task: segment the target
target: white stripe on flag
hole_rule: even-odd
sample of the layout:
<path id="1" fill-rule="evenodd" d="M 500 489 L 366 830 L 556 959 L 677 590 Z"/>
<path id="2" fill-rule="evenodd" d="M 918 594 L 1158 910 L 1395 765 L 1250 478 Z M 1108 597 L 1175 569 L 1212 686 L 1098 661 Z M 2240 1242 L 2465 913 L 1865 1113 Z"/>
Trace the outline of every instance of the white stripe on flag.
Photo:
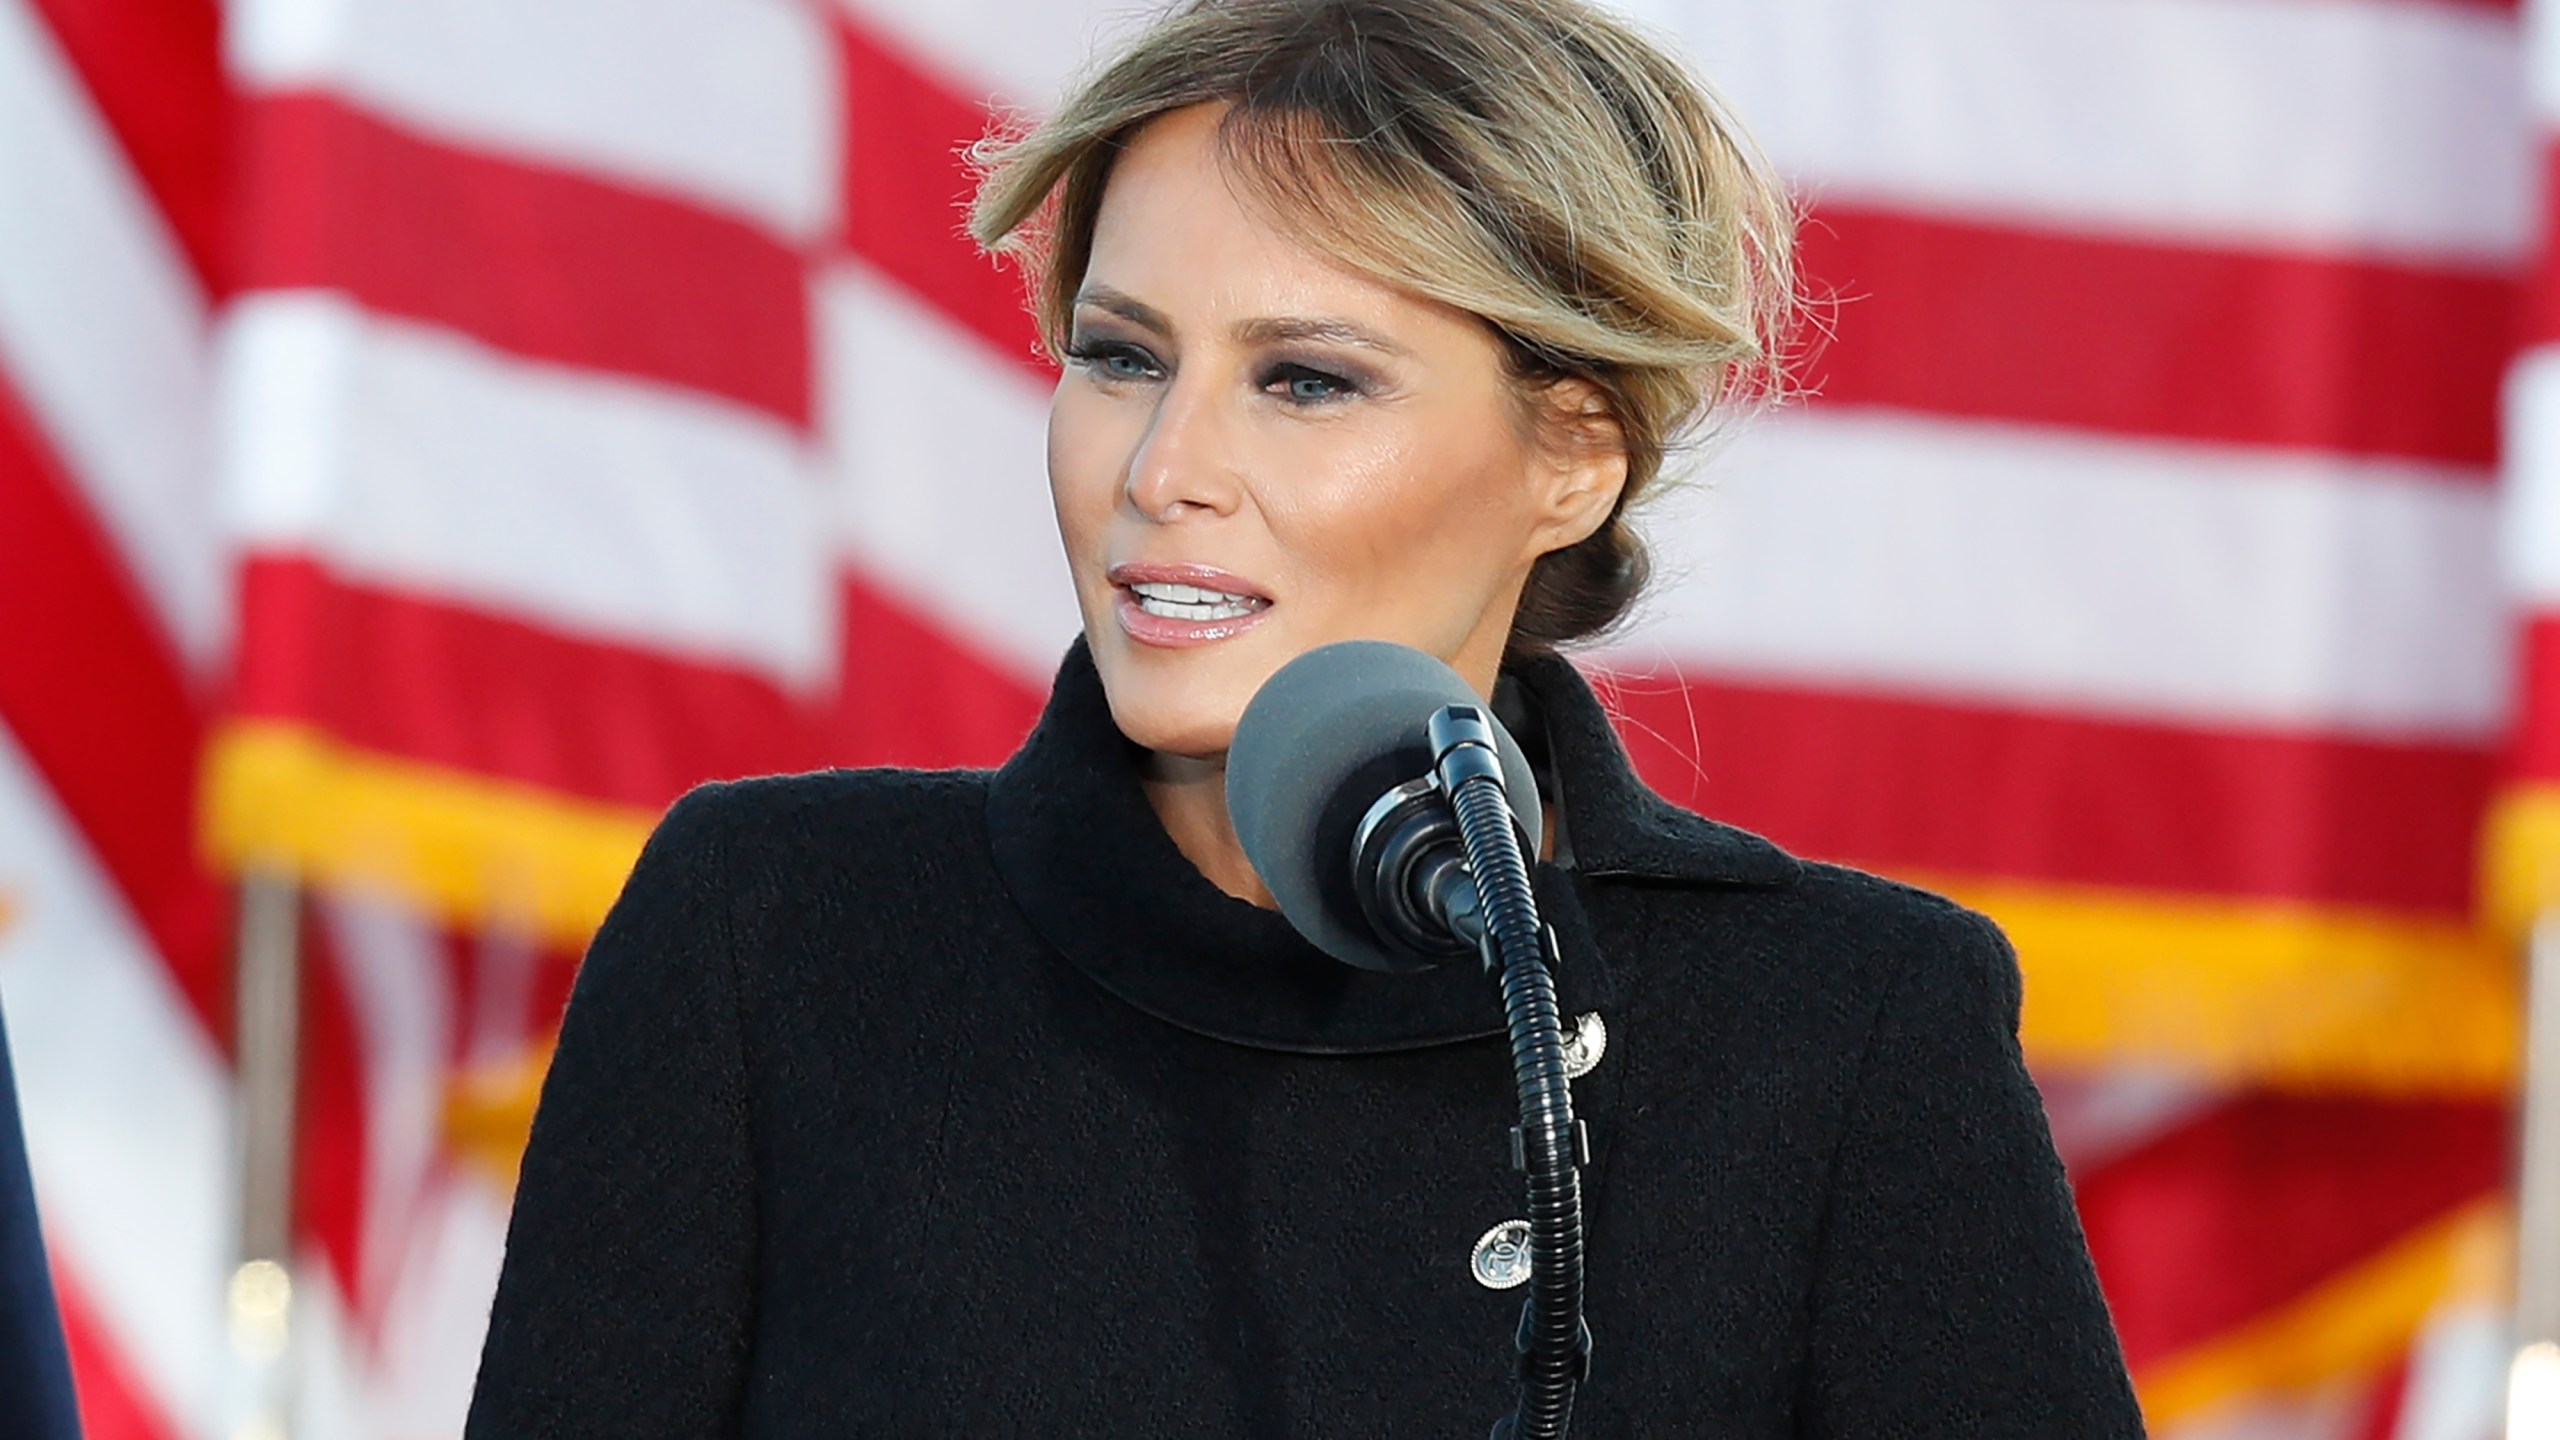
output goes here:
<path id="1" fill-rule="evenodd" d="M 2396 1440 L 2487 1440 L 2502 1435 L 2509 1365 L 2515 1350 L 2508 1305 L 2496 1294 L 2464 1293 L 2464 1285 L 2478 1286 L 2478 1279 L 2457 1273 L 2448 1286 L 2454 1292 L 2440 1300 L 2409 1348 L 2408 1370 L 2396 1424 L 2388 1433 Z"/>
<path id="2" fill-rule="evenodd" d="M 443 1166 L 436 1172 L 404 1237 L 403 1270 L 387 1316 L 360 1316 L 340 1289 L 324 1252 L 314 1245 L 302 1251 L 295 1277 L 295 1336 L 302 1381 L 296 1434 L 333 1440 L 410 1440 L 461 1435 L 503 1253 L 510 1197 L 460 1166 Z"/>
<path id="3" fill-rule="evenodd" d="M 369 1412 L 376 1435 L 387 1437 L 457 1436 L 461 1433 L 503 1255 L 510 1196 L 465 1166 L 441 1166 L 407 1241 L 406 1264 L 368 1356 Z"/>
<path id="4" fill-rule="evenodd" d="M 2524 254 L 2532 237 L 2533 176 L 2517 21 L 2488 7 L 2361 0 L 1610 0 L 1614 7 L 1676 39 L 1783 167 L 1817 196 L 2214 245 L 2239 242 L 2506 264 Z M 957 0 L 927 7 L 884 0 L 837 0 L 950 74 L 981 80 L 1010 101 L 1051 106 L 1071 76 L 1141 24 L 1147 12 L 1104 0 L 1062 0 L 1029 19 L 1009 0 Z"/>
<path id="5" fill-rule="evenodd" d="M 1162 5 L 1131 5 L 1122 0 L 939 0 L 933 4 L 915 4 L 908 0 L 834 0 L 863 25 L 892 38 L 972 99 L 992 98 L 1037 112 L 1055 108 L 1070 76 L 1140 33 Z M 985 97 L 968 92 L 982 85 Z"/>
<path id="6" fill-rule="evenodd" d="M 2504 515 L 2501 526 L 2508 580 L 2517 598 L 2536 608 L 2560 607 L 2560 346 L 2542 346 L 2522 353 L 2510 369 L 2502 402 Z"/>
<path id="7" fill-rule="evenodd" d="M 2516 21 L 2487 7 L 2392 0 L 2082 0 L 1637 0 L 1625 7 L 1679 37 L 1781 166 L 1816 195 L 2136 234 L 2507 263 L 2524 254 L 2532 237 L 2533 149 Z"/>
<path id="8" fill-rule="evenodd" d="M 203 299 L 150 197 L 143 191 L 47 32 L 24 0 L 0 0 L 0 373 L 29 405 L 90 508 L 113 538 L 176 648 L 198 666 L 209 664 L 223 643 L 228 621 L 227 579 L 212 520 L 212 489 L 206 464 L 208 403 Z"/>
<path id="9" fill-rule="evenodd" d="M 234 70 L 251 89 L 326 89 L 392 119 L 456 140 L 628 181 L 651 192 L 674 191 L 758 220 L 785 237 L 811 239 L 833 224 L 839 212 L 841 117 L 833 44 L 814 8 L 786 0 L 440 0 L 433 4 L 376 3 L 372 0 L 246 0 L 229 8 L 227 41 Z"/>
<path id="10" fill-rule="evenodd" d="M 1080 623 L 1045 487 L 1046 394 L 1026 370 L 996 358 L 988 347 L 853 263 L 834 268 L 820 287 L 821 424 L 836 482 L 838 539 L 846 557 L 905 597 L 918 612 L 974 641 L 1034 683 L 1045 682 Z"/>
<path id="11" fill-rule="evenodd" d="M 6 727 L 0 725 L 0 885 L 12 917 L 0 930 L 0 980 L 27 1138 L 51 1249 L 69 1265 L 146 1393 L 191 1434 L 202 1434 L 225 1394 L 220 1302 L 233 1247 L 229 1073 L 144 936 Z"/>
<path id="12" fill-rule="evenodd" d="M 792 686 L 820 685 L 836 665 L 837 604 L 820 482 L 809 446 L 780 420 L 683 390 L 517 359 L 435 329 L 368 316 L 336 297 L 313 292 L 268 292 L 242 301 L 225 323 L 222 476 L 231 533 L 253 550 L 306 554 L 359 582 L 489 609 L 541 627 L 761 670 Z"/>
<path id="13" fill-rule="evenodd" d="M 2560 126 L 2560 11 L 2544 0 L 2525 0 L 2520 4 L 2528 78 L 2529 96 L 2535 115 L 2545 130 Z"/>
<path id="14" fill-rule="evenodd" d="M 1706 467 L 1702 498 L 1681 497 L 1649 524 L 1669 572 L 1639 642 L 1718 671 L 2198 722 L 2260 724 L 2389 737 L 2487 738 L 2504 721 L 2508 651 L 2496 571 L 2495 502 L 2490 488 L 2458 472 L 2216 447 L 2133 441 L 1869 412 L 1817 411 L 1764 420 Z"/>
<path id="15" fill-rule="evenodd" d="M 442 1146 L 447 1054 L 453 1029 L 451 972 L 437 931 L 419 915 L 380 895 L 330 895 L 314 908 L 315 918 L 327 928 L 338 976 L 353 1021 L 363 1071 L 365 1131 L 362 1215 L 351 1300 L 368 1321 L 378 1318 L 409 1258 L 407 1251 L 429 1199 Z"/>

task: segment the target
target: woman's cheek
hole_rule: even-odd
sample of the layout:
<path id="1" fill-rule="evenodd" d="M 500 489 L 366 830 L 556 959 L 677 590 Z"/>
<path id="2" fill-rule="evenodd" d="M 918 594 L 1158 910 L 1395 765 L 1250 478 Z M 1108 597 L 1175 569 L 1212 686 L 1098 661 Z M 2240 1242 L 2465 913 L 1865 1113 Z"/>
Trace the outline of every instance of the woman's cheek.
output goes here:
<path id="1" fill-rule="evenodd" d="M 1099 564 L 1100 556 L 1091 552 L 1114 510 L 1125 459 L 1115 465 L 1110 407 L 1095 404 L 1095 395 L 1061 393 L 1053 403 L 1048 431 L 1048 468 L 1053 500 L 1071 563 L 1082 580 L 1086 568 Z"/>
<path id="2" fill-rule="evenodd" d="M 1367 445 L 1339 448 L 1320 468 L 1326 482 L 1313 488 L 1295 516 L 1293 528 L 1316 544 L 1334 567 L 1357 573 L 1344 576 L 1354 590 L 1374 593 L 1402 588 L 1392 583 L 1435 544 L 1446 488 L 1435 459 L 1404 446 L 1373 441 Z"/>
<path id="3" fill-rule="evenodd" d="M 1262 488 L 1273 492 L 1274 507 L 1290 512 L 1297 526 L 1307 530 L 1367 531 L 1390 518 L 1417 477 L 1414 472 L 1418 457 L 1392 433 L 1379 433 L 1383 426 L 1346 426 L 1294 436 L 1296 443 L 1279 446 L 1259 467 L 1275 480 Z"/>

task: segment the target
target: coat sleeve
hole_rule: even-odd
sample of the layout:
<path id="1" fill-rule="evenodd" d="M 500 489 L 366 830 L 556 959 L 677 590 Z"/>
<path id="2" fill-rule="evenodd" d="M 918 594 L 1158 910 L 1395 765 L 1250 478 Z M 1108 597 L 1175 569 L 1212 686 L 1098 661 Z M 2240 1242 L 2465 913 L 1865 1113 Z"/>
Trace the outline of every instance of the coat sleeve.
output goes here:
<path id="1" fill-rule="evenodd" d="M 735 1435 L 754 1306 L 756 1215 L 738 984 L 729 921 L 736 899 L 725 875 L 716 786 L 681 800 L 655 833 L 583 962 L 543 1090 L 515 1197 L 503 1266 L 465 1433 L 468 1440 L 533 1440 L 537 1437 L 694 1440 Z"/>
<path id="2" fill-rule="evenodd" d="M 1871 1034 L 1833 1176 L 1815 1284 L 1802 1433 L 1812 1437 L 2032 1437 L 2037 1440 L 2140 1436 L 2143 1423 L 2038 1096 L 2018 1047 L 2021 977 L 2010 945 L 1989 920 L 1951 911 L 1936 943 L 1892 985 Z"/>

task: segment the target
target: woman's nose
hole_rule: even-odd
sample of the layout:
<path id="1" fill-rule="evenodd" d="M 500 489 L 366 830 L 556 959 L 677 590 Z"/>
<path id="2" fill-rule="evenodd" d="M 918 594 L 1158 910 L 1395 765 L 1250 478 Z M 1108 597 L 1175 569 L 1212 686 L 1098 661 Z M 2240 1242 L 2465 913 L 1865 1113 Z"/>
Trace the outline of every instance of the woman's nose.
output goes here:
<path id="1" fill-rule="evenodd" d="M 1162 524 L 1189 515 L 1232 514 L 1240 493 L 1231 434 L 1217 396 L 1205 385 L 1186 385 L 1179 377 L 1167 387 L 1129 463 L 1123 490 L 1130 506 L 1145 518 Z"/>

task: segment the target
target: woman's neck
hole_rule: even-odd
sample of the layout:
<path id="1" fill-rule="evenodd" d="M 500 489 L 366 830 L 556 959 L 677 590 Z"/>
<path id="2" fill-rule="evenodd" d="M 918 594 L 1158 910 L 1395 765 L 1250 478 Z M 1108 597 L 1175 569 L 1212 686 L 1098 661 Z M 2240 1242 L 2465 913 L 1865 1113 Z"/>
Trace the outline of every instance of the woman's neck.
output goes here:
<path id="1" fill-rule="evenodd" d="M 1226 894 L 1266 909 L 1276 908 L 1275 900 L 1252 867 L 1234 831 L 1225 803 L 1225 766 L 1220 761 L 1168 755 L 1152 752 L 1145 766 L 1143 785 L 1149 801 L 1174 843 L 1202 874 Z"/>

